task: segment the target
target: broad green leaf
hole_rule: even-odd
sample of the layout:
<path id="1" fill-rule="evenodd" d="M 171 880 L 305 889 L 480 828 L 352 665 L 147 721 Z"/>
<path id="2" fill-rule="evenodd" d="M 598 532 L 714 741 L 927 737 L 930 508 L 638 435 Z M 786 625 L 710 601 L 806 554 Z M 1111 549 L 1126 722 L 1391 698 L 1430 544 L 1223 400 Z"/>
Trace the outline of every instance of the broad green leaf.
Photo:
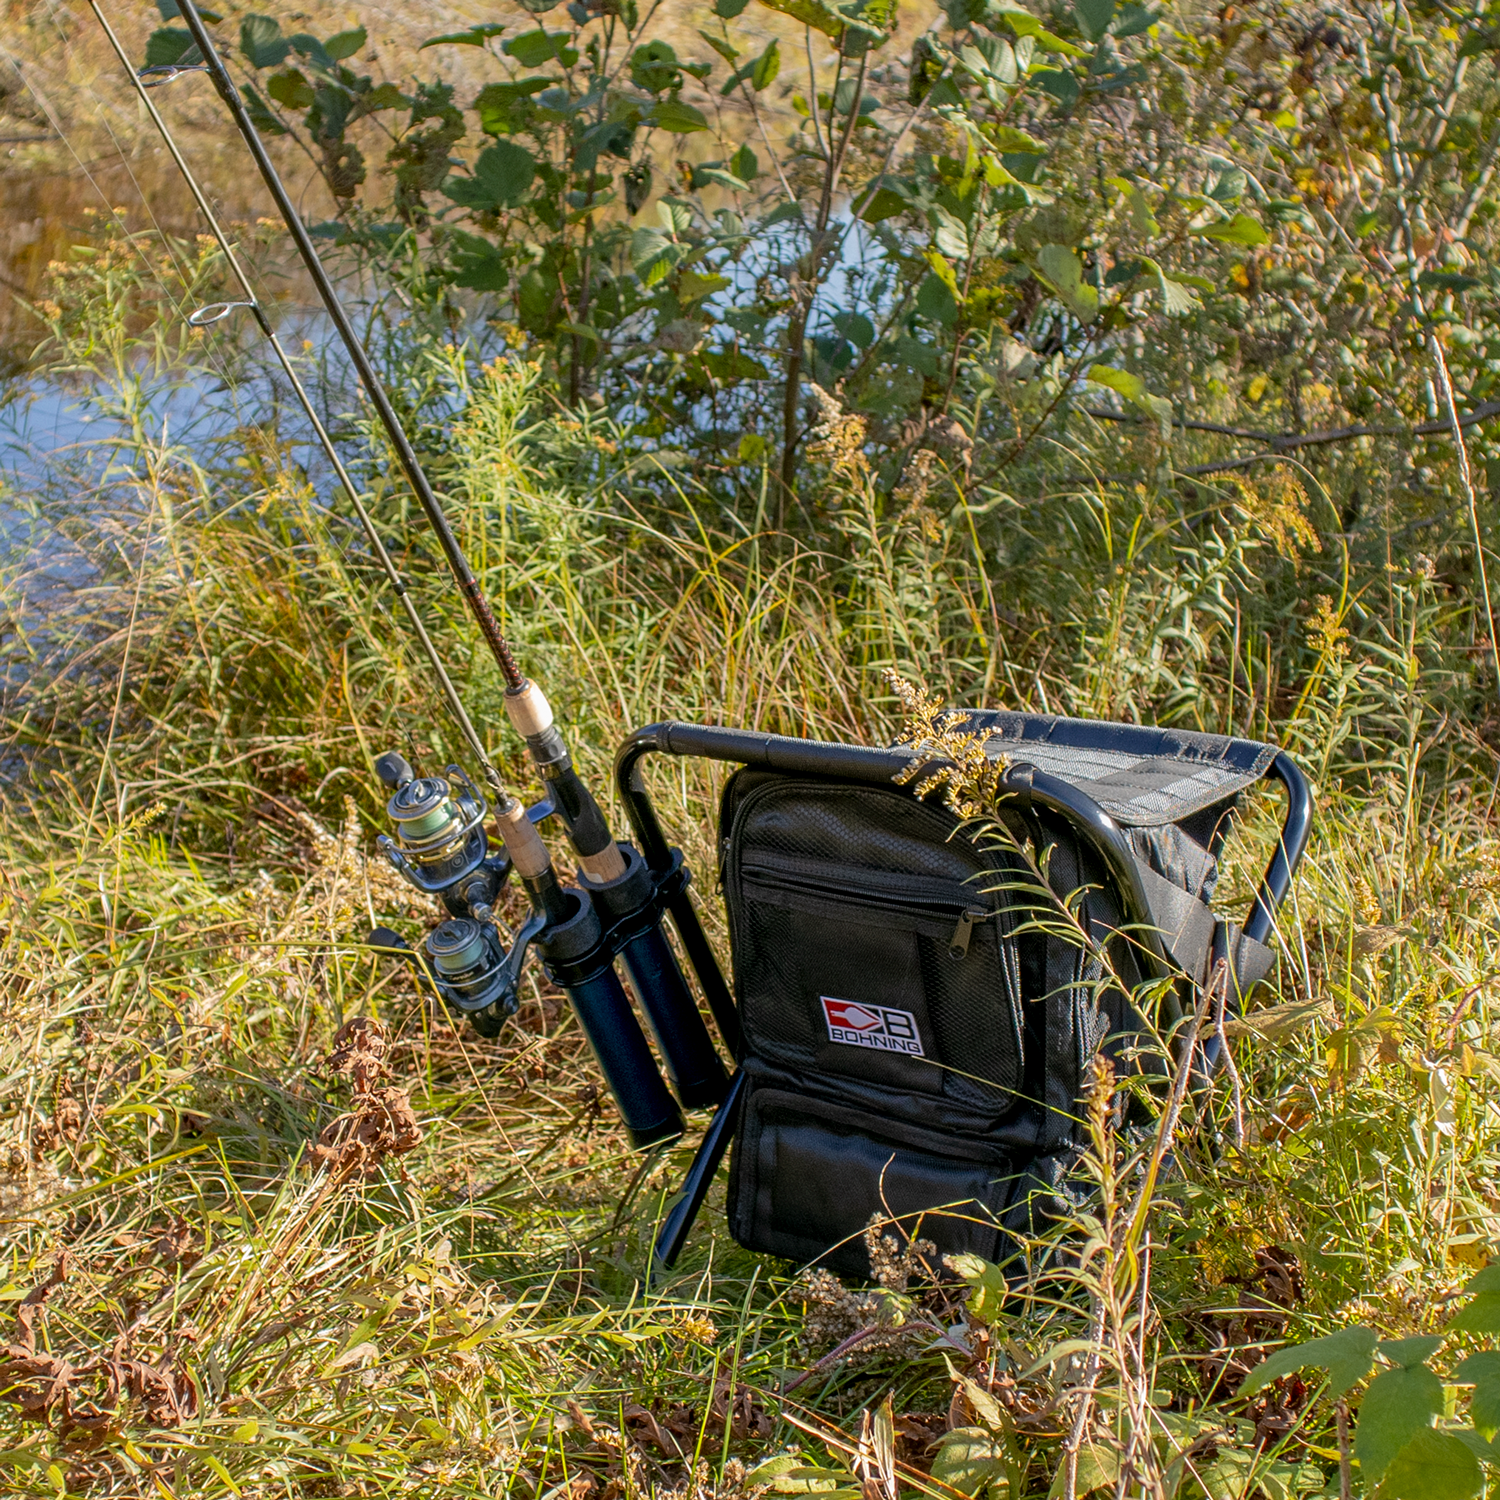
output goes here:
<path id="1" fill-rule="evenodd" d="M 1354 1449 L 1368 1484 L 1381 1477 L 1397 1453 L 1425 1429 L 1443 1410 L 1443 1390 L 1440 1378 L 1422 1364 L 1410 1369 L 1401 1368 L 1384 1371 L 1369 1384 L 1360 1407 Z"/>
<path id="2" fill-rule="evenodd" d="M 844 29 L 844 22 L 837 14 L 818 0 L 762 0 L 763 4 L 835 39 L 840 37 Z"/>
<path id="3" fill-rule="evenodd" d="M 1091 322 L 1098 312 L 1098 291 L 1083 280 L 1084 264 L 1071 249 L 1063 245 L 1049 244 L 1041 247 L 1036 256 L 1036 267 L 1041 275 L 1078 318 L 1084 323 Z"/>
<path id="4" fill-rule="evenodd" d="M 1145 240 L 1159 234 L 1159 226 L 1150 203 L 1141 188 L 1135 183 L 1124 177 L 1110 177 L 1107 184 L 1117 189 L 1125 199 L 1129 208 L 1134 232 Z"/>
<path id="5" fill-rule="evenodd" d="M 727 382 L 768 379 L 770 372 L 763 363 L 740 351 L 711 351 L 703 355 L 704 365 L 716 379 Z M 757 461 L 761 452 L 756 452 L 753 459 L 747 460 L 743 457 L 744 444 L 743 438 L 753 435 L 743 434 L 741 443 L 741 461 Z"/>
<path id="6" fill-rule="evenodd" d="M 773 38 L 752 66 L 750 80 L 755 91 L 762 92 L 772 83 L 779 74 L 781 63 L 778 40 Z"/>
<path id="7" fill-rule="evenodd" d="M 677 134 L 686 134 L 708 129 L 708 123 L 703 114 L 693 106 L 679 99 L 666 99 L 657 103 L 651 110 L 650 119 L 658 127 Z"/>
<path id="8" fill-rule="evenodd" d="M 1102 1489 L 1113 1489 L 1118 1481 L 1120 1464 L 1118 1452 L 1112 1448 L 1086 1440 L 1079 1449 L 1076 1471 L 1076 1493 L 1081 1497 Z M 1064 1466 L 1059 1462 L 1049 1493 L 1049 1500 L 1054 1500 L 1064 1494 Z"/>
<path id="9" fill-rule="evenodd" d="M 856 312 L 845 311 L 834 315 L 831 320 L 834 327 L 860 349 L 865 350 L 873 343 L 876 331 L 873 323 L 865 316 Z M 970 1257 L 977 1261 L 979 1257 Z"/>
<path id="10" fill-rule="evenodd" d="M 1147 30 L 1160 19 L 1161 11 L 1140 3 L 1129 3 L 1121 10 L 1115 23 L 1112 28 L 1112 32 L 1115 37 L 1122 39 L 1137 35 Z"/>
<path id="11" fill-rule="evenodd" d="M 1046 29 L 1038 19 L 1026 11 L 998 5 L 987 10 L 987 18 L 1007 25 L 1017 37 L 1032 39 L 1043 50 L 1064 56 L 1079 57 L 1087 55 L 1085 50 L 1057 36 Z"/>
<path id="12" fill-rule="evenodd" d="M 549 88 L 557 80 L 541 77 L 487 85 L 480 91 L 473 106 L 480 119 L 482 128 L 487 134 L 498 135 L 509 133 L 522 125 L 531 96 Z"/>
<path id="13" fill-rule="evenodd" d="M 1471 1384 L 1475 1387 L 1470 1404 L 1470 1419 L 1476 1429 L 1491 1439 L 1500 1429 L 1500 1351 L 1491 1350 L 1474 1354 L 1463 1360 L 1454 1373 L 1454 1381 L 1461 1384 Z"/>
<path id="14" fill-rule="evenodd" d="M 986 140 L 999 152 L 1022 152 L 1039 154 L 1048 151 L 1047 143 L 1024 130 L 1008 126 L 1002 126 L 986 132 Z"/>
<path id="15" fill-rule="evenodd" d="M 723 38 L 718 37 L 707 31 L 699 30 L 696 34 L 733 67 L 741 55 L 740 51 Z"/>
<path id="16" fill-rule="evenodd" d="M 1212 224 L 1194 232 L 1199 236 L 1225 243 L 1253 247 L 1269 243 L 1270 235 L 1256 220 L 1243 213 L 1237 213 L 1229 221 Z"/>
<path id="17" fill-rule="evenodd" d="M 690 204 L 681 200 L 664 197 L 658 201 L 657 212 L 659 220 L 668 234 L 674 237 L 685 233 L 691 229 L 693 221 L 693 211 Z"/>
<path id="18" fill-rule="evenodd" d="M 1478 1334 L 1491 1334 L 1500 1333 L 1500 1291 L 1482 1291 L 1464 1306 L 1459 1311 L 1446 1327 L 1448 1332 L 1460 1331 Z"/>
<path id="19" fill-rule="evenodd" d="M 201 61 L 201 56 L 190 33 L 181 28 L 159 28 L 152 33 L 147 43 L 145 62 L 148 67 L 196 64 Z"/>
<path id="20" fill-rule="evenodd" d="M 1483 1292 L 1500 1292 L 1500 1261 L 1492 1261 L 1469 1279 L 1464 1288 L 1465 1295 L 1473 1295 Z"/>
<path id="21" fill-rule="evenodd" d="M 505 259 L 497 248 L 479 236 L 455 230 L 453 236 L 457 253 L 455 257 L 455 284 L 461 287 L 483 291 L 503 291 L 509 284 L 509 269 Z"/>
<path id="22" fill-rule="evenodd" d="M 781 1454 L 764 1460 L 749 1471 L 745 1477 L 746 1488 L 756 1487 L 765 1484 L 780 1475 L 802 1466 L 803 1460 L 799 1454 Z"/>
<path id="23" fill-rule="evenodd" d="M 1356 1325 L 1310 1341 L 1278 1350 L 1252 1369 L 1240 1388 L 1242 1395 L 1249 1396 L 1279 1377 L 1310 1366 L 1321 1367 L 1329 1372 L 1329 1395 L 1336 1397 L 1343 1395 L 1368 1374 L 1373 1364 L 1378 1337 L 1374 1330 Z"/>
<path id="24" fill-rule="evenodd" d="M 540 336 L 547 336 L 552 332 L 561 310 L 558 281 L 554 275 L 550 275 L 538 266 L 533 266 L 520 278 L 516 293 L 516 304 L 518 320 L 523 328 Z"/>
<path id="25" fill-rule="evenodd" d="M 266 90 L 270 97 L 287 108 L 298 111 L 307 109 L 314 103 L 315 91 L 299 68 L 288 68 L 271 75 L 266 82 Z"/>
<path id="26" fill-rule="evenodd" d="M 1074 9 L 1080 29 L 1090 42 L 1097 42 L 1105 35 L 1115 17 L 1116 0 L 1075 0 Z"/>
<path id="27" fill-rule="evenodd" d="M 327 73 L 332 73 L 336 66 L 334 60 L 328 53 L 322 40 L 305 32 L 291 35 L 288 39 L 292 49 L 297 52 L 317 69 Z"/>
<path id="28" fill-rule="evenodd" d="M 554 61 L 564 68 L 572 67 L 578 61 L 578 52 L 564 45 L 568 38 L 567 33 L 550 33 L 540 28 L 519 35 L 504 44 L 502 50 L 525 68 L 539 67 Z"/>
<path id="29" fill-rule="evenodd" d="M 946 1434 L 933 1461 L 931 1473 L 933 1479 L 966 1495 L 975 1496 L 1006 1473 L 1005 1450 L 1001 1440 L 984 1428 L 973 1427 L 953 1430 Z"/>
<path id="30" fill-rule="evenodd" d="M 737 18 L 747 7 L 749 0 L 715 0 L 714 13 L 717 17 L 727 20 Z"/>
<path id="31" fill-rule="evenodd" d="M 919 314 L 946 327 L 955 323 L 958 315 L 958 301 L 952 286 L 936 270 L 920 284 L 915 302 L 916 309 Z M 949 267 L 949 279 L 953 275 Z"/>
<path id="32" fill-rule="evenodd" d="M 356 107 L 357 114 L 362 117 L 383 110 L 400 107 L 411 103 L 396 84 L 387 80 L 376 86 L 368 92 L 359 96 Z"/>
<path id="33" fill-rule="evenodd" d="M 1418 1432 L 1390 1461 L 1380 1488 L 1381 1500 L 1472 1500 L 1484 1490 L 1484 1475 L 1479 1461 L 1469 1447 L 1455 1434 L 1427 1429 Z"/>
<path id="34" fill-rule="evenodd" d="M 1473 288 L 1484 284 L 1482 278 L 1470 276 L 1458 272 L 1436 271 L 1423 271 L 1419 277 L 1419 285 L 1425 289 L 1461 294 Z"/>
<path id="35" fill-rule="evenodd" d="M 846 1470 L 833 1469 L 799 1463 L 799 1466 L 781 1471 L 770 1481 L 774 1492 L 785 1494 L 857 1495 L 859 1491 L 848 1487 L 853 1476 Z"/>
<path id="36" fill-rule="evenodd" d="M 938 250 L 951 261 L 966 261 L 969 254 L 969 242 L 967 229 L 963 221 L 939 205 L 933 211 L 936 220 L 934 241 Z"/>
<path id="37" fill-rule="evenodd" d="M 505 23 L 486 23 L 471 27 L 464 31 L 448 33 L 428 39 L 418 46 L 420 50 L 443 44 L 482 46 L 489 40 L 502 34 L 506 28 Z"/>
<path id="38" fill-rule="evenodd" d="M 328 56 L 337 61 L 346 59 L 354 55 L 367 43 L 368 35 L 363 25 L 337 33 L 325 41 L 324 46 Z"/>
<path id="39" fill-rule="evenodd" d="M 1009 1285 L 1001 1268 L 973 1254 L 965 1253 L 949 1257 L 946 1263 L 969 1287 L 968 1311 L 972 1316 L 989 1325 L 997 1323 L 1010 1292 Z"/>
<path id="40" fill-rule="evenodd" d="M 1471 1299 L 1448 1324 L 1448 1332 L 1461 1331 L 1481 1334 L 1500 1333 L 1500 1262 L 1492 1262 L 1470 1278 L 1463 1290 Z"/>
<path id="41" fill-rule="evenodd" d="M 472 178 L 450 177 L 443 183 L 443 193 L 453 201 L 478 211 L 492 211 L 518 203 L 530 187 L 535 175 L 535 161 L 527 150 L 511 141 L 501 141 L 481 152 L 476 160 Z"/>
<path id="42" fill-rule="evenodd" d="M 746 143 L 740 147 L 729 161 L 728 166 L 735 176 L 745 183 L 752 183 L 760 174 L 759 162 L 753 149 Z"/>
<path id="43" fill-rule="evenodd" d="M 726 288 L 731 284 L 729 277 L 715 274 L 707 274 L 692 270 L 685 270 L 681 276 L 677 290 L 679 302 L 685 306 L 689 303 L 698 301 Z"/>
<path id="44" fill-rule="evenodd" d="M 730 171 L 719 167 L 700 167 L 694 169 L 693 176 L 695 188 L 702 183 L 713 183 L 740 192 L 749 191 L 749 184 Z"/>
<path id="45" fill-rule="evenodd" d="M 242 19 L 240 34 L 240 46 L 242 53 L 254 68 L 278 67 L 288 56 L 290 44 L 282 34 L 279 24 L 274 18 L 253 14 Z"/>
<path id="46" fill-rule="evenodd" d="M 176 0 L 156 0 L 156 7 L 162 19 L 167 22 L 172 22 L 182 17 L 182 12 Z M 224 19 L 221 14 L 203 5 L 198 5 L 197 10 L 203 21 L 211 25 L 219 24 Z"/>
<path id="47" fill-rule="evenodd" d="M 287 129 L 270 109 L 264 99 L 252 85 L 244 84 L 241 88 L 241 93 L 246 103 L 247 112 L 256 129 L 263 135 L 280 135 L 288 133 Z"/>
<path id="48" fill-rule="evenodd" d="M 1400 1340 L 1379 1342 L 1377 1352 L 1392 1363 L 1406 1369 L 1412 1368 L 1425 1363 L 1444 1342 L 1444 1335 L 1410 1336 Z"/>
<path id="49" fill-rule="evenodd" d="M 1224 205 L 1232 204 L 1243 196 L 1247 180 L 1245 172 L 1237 167 L 1229 166 L 1221 169 L 1209 189 L 1209 196 L 1215 201 Z"/>
<path id="50" fill-rule="evenodd" d="M 654 41 L 636 48 L 631 58 L 630 75 L 633 83 L 650 93 L 659 94 L 680 83 L 682 69 L 674 49 L 666 41 Z"/>
<path id="51" fill-rule="evenodd" d="M 1167 276 L 1158 263 L 1146 257 L 1141 257 L 1139 265 L 1153 274 L 1160 290 L 1164 310 L 1170 315 L 1181 315 L 1189 312 L 1201 305 L 1188 285 Z"/>
<path id="52" fill-rule="evenodd" d="M 888 187 L 881 187 L 869 201 L 860 210 L 859 216 L 866 222 L 876 223 L 903 212 L 910 206 L 905 198 L 899 193 Z"/>

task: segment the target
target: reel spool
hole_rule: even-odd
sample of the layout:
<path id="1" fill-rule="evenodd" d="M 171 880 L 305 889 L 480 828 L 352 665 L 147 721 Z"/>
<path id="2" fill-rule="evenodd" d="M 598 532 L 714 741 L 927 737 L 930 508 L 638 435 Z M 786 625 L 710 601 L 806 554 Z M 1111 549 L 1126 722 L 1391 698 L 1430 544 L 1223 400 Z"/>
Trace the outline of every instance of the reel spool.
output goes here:
<path id="1" fill-rule="evenodd" d="M 485 861 L 488 850 L 483 825 L 488 809 L 485 799 L 459 766 L 448 765 L 444 777 L 414 778 L 406 760 L 392 752 L 377 760 L 376 769 L 384 783 L 395 790 L 387 805 L 387 813 L 396 827 L 396 836 L 381 835 L 376 842 L 393 868 L 421 893 L 436 896 L 473 873 Z M 453 783 L 462 783 L 455 793 Z"/>
<path id="2" fill-rule="evenodd" d="M 446 920 L 429 934 L 424 945 L 430 964 L 430 971 L 441 996 L 450 1009 L 470 1019 L 476 1031 L 485 1036 L 498 1035 L 506 1019 L 515 1013 L 518 1005 L 514 972 L 501 943 L 499 933 L 492 923 L 462 918 Z"/>

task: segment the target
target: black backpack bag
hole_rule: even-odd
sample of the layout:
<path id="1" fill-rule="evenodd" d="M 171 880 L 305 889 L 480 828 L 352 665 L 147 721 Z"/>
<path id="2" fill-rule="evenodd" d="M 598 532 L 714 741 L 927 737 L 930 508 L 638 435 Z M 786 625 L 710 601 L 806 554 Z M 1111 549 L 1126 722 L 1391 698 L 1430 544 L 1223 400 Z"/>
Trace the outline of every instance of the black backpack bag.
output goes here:
<path id="1" fill-rule="evenodd" d="M 1066 1187 L 1081 1144 L 1081 1092 L 1099 1050 L 1138 1058 L 1144 1023 L 1129 1000 L 1137 979 L 1170 976 L 1174 1015 L 1194 1005 L 1220 959 L 1235 1000 L 1271 969 L 1271 923 L 1304 847 L 1311 810 L 1305 782 L 1289 758 L 1273 746 L 1197 733 L 1007 712 L 975 712 L 966 721 L 1000 771 L 1002 829 L 982 833 L 921 789 L 910 748 L 877 750 L 673 722 L 638 731 L 621 750 L 616 773 L 639 842 L 739 1069 L 657 1239 L 657 1261 L 672 1265 L 730 1141 L 729 1231 L 746 1248 L 861 1276 L 870 1272 L 862 1231 L 874 1217 L 936 1244 L 939 1254 L 969 1251 L 998 1262 Z M 725 985 L 688 896 L 680 854 L 668 848 L 640 772 L 648 751 L 738 762 L 722 793 L 718 867 L 729 922 L 733 991 Z M 1219 856 L 1244 791 L 1268 774 L 1287 789 L 1283 835 L 1243 927 L 1212 911 Z M 1218 1044 L 1210 1039 L 1197 1066 L 1212 1069 Z"/>

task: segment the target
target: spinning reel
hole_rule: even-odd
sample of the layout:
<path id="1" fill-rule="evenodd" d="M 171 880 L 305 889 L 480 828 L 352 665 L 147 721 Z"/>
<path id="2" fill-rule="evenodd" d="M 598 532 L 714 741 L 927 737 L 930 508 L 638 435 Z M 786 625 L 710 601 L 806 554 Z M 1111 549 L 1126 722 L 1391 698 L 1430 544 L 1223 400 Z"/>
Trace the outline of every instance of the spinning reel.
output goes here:
<path id="1" fill-rule="evenodd" d="M 452 915 L 429 934 L 424 943 L 425 971 L 450 1011 L 468 1019 L 480 1035 L 494 1037 L 517 1008 L 517 982 L 527 946 L 545 922 L 535 913 L 521 928 L 509 954 L 493 921 L 493 906 L 512 866 L 506 853 L 490 855 L 484 823 L 489 811 L 486 800 L 459 765 L 447 765 L 444 776 L 417 778 L 405 758 L 393 751 L 378 758 L 374 768 L 391 794 L 386 810 L 395 826 L 395 836 L 381 834 L 376 843 L 393 868 L 420 893 L 439 896 Z M 387 947 L 396 935 L 381 929 Z M 417 959 L 406 944 L 399 947 Z"/>
<path id="2" fill-rule="evenodd" d="M 392 752 L 376 760 L 376 771 L 391 794 L 386 808 L 395 830 L 377 842 L 393 868 L 417 891 L 440 898 L 451 915 L 425 938 L 420 954 L 386 928 L 370 934 L 375 947 L 400 953 L 421 970 L 455 1018 L 467 1018 L 481 1036 L 495 1037 L 518 1008 L 517 984 L 529 947 L 537 946 L 548 977 L 565 990 L 636 1145 L 667 1139 L 684 1129 L 679 1107 L 711 1107 L 723 1097 L 729 1083 L 661 929 L 664 891 L 630 845 L 610 846 L 622 873 L 603 882 L 581 872 L 578 886 L 562 887 L 550 869 L 532 865 L 524 831 L 543 853 L 533 825 L 562 810 L 552 795 L 529 810 L 507 797 L 497 812 L 509 851 L 491 854 L 484 824 L 490 810 L 484 796 L 458 765 L 447 765 L 442 776 L 417 777 L 404 757 Z M 533 909 L 506 951 L 493 911 L 513 866 L 525 884 Z M 623 961 L 677 1096 L 669 1093 L 615 967 L 616 957 Z"/>

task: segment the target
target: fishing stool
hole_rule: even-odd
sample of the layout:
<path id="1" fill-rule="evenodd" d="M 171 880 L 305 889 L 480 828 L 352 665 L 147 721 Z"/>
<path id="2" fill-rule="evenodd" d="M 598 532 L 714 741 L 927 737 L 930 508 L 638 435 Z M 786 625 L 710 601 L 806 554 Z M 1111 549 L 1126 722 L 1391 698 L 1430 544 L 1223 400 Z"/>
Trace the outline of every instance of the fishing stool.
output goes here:
<path id="1" fill-rule="evenodd" d="M 1124 1068 L 1165 1071 L 1169 1061 L 1149 1035 L 1180 1035 L 1209 983 L 1227 984 L 1230 1013 L 1273 965 L 1272 922 L 1304 850 L 1312 811 L 1307 784 L 1292 760 L 1275 746 L 1203 733 L 1004 711 L 976 711 L 952 726 L 979 735 L 999 778 L 998 824 L 967 823 L 919 787 L 938 762 L 912 772 L 919 750 L 869 748 L 669 721 L 636 731 L 617 754 L 616 779 L 642 855 L 658 879 L 687 956 L 737 1066 L 731 1091 L 715 1115 L 655 1243 L 657 1264 L 674 1264 L 726 1149 L 734 1142 L 727 1201 L 730 1232 L 743 1247 L 860 1276 L 870 1272 L 862 1231 L 877 1216 L 949 1254 L 966 1251 L 1000 1262 L 1066 1189 L 1084 1143 L 1082 1096 L 1094 1057 L 1102 1051 Z M 694 909 L 680 852 L 669 847 L 641 774 L 649 753 L 715 759 L 739 766 L 722 790 L 717 860 L 730 933 L 732 988 L 725 980 Z M 1211 907 L 1223 847 L 1245 792 L 1266 776 L 1282 783 L 1288 800 L 1280 839 L 1242 925 Z M 1200 1079 L 1216 1065 L 1221 1041 L 1212 1033 L 1189 1064 Z M 1157 1010 L 1149 1026 L 1133 1004 L 1142 981 L 1156 979 Z"/>

